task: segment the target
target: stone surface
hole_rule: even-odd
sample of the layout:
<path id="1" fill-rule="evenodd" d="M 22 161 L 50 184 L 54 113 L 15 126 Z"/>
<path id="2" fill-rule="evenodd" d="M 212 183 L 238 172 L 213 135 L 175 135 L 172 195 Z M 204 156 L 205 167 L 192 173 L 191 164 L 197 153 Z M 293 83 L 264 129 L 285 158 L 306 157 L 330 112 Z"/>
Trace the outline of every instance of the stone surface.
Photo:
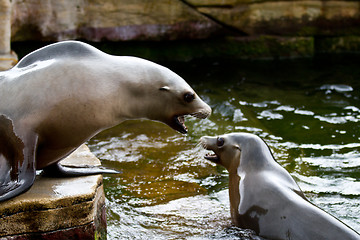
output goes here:
<path id="1" fill-rule="evenodd" d="M 95 235 L 95 228 L 93 223 L 90 223 L 85 225 L 70 229 L 60 230 L 51 232 L 43 233 L 33 233 L 18 235 L 14 235 L 10 237 L 0 237 L 0 240 L 66 240 L 92 240 L 107 239 L 105 238 L 94 237 Z"/>
<path id="2" fill-rule="evenodd" d="M 314 56 L 314 42 L 313 38 L 303 37 L 285 37 L 263 36 L 259 36 L 257 37 L 230 37 L 226 39 L 226 43 L 222 49 L 225 52 L 221 55 L 237 59 L 268 59 L 299 58 L 310 57 Z"/>
<path id="3" fill-rule="evenodd" d="M 214 3 L 217 1 L 208 1 L 209 5 L 192 0 L 192 3 L 200 12 L 213 18 L 225 25 L 230 26 L 247 35 L 255 35 L 266 34 L 286 36 L 290 35 L 297 36 L 330 35 L 328 36 L 339 35 L 360 34 L 360 30 L 359 26 L 360 20 L 360 1 L 352 1 L 311 0 L 303 1 L 226 1 L 225 5 Z"/>
<path id="4" fill-rule="evenodd" d="M 142 42 L 146 45 L 157 41 L 170 40 L 178 40 L 173 44 L 181 47 L 172 48 L 166 58 L 175 59 L 177 55 L 183 55 L 179 58 L 190 59 L 197 55 L 206 56 L 210 53 L 223 53 L 222 49 L 231 49 L 234 45 L 225 48 L 229 38 L 236 39 L 237 48 L 241 45 L 242 58 L 252 58 L 257 55 L 261 58 L 273 58 L 310 56 L 318 51 L 317 47 L 321 47 L 318 52 L 328 52 L 334 49 L 336 53 L 358 51 L 358 42 L 354 41 L 360 34 L 360 1 L 354 0 L 179 0 L 160 0 L 156 1 L 142 0 L 37 0 L 11 0 L 0 0 L 0 24 L 0 29 L 4 34 L 0 36 L 0 47 L 2 42 L 5 49 L 9 49 L 9 41 L 4 41 L 10 32 L 7 26 L 11 23 L 12 41 L 57 41 L 71 39 L 77 39 L 95 42 L 127 42 L 131 41 Z M 192 41 L 190 45 L 204 46 L 205 49 L 192 49 L 182 45 L 188 44 L 180 41 L 189 40 L 207 39 L 211 44 L 221 44 L 211 46 L 200 41 Z M 8 60 L 8 52 L 3 55 L 5 69 L 12 65 L 13 60 Z M 334 39 L 346 39 L 346 47 L 340 43 L 335 44 Z M 226 52 L 227 56 L 240 56 L 231 52 Z M 139 50 L 135 50 L 135 54 L 146 49 L 143 47 Z M 11 7 L 11 20 L 8 19 L 9 13 Z M 310 44 L 304 49 L 304 42 Z M 157 55 L 164 55 L 162 49 Z M 304 41 L 304 37 L 312 40 Z M 272 48 L 265 51 L 266 46 Z M 122 51 L 117 55 L 125 55 Z"/>
<path id="5" fill-rule="evenodd" d="M 2 54 L 6 54 L 10 53 L 10 48 L 11 22 L 11 17 L 10 19 L 11 13 L 11 1 L 9 0 L 0 0 L 0 55 Z"/>
<path id="6" fill-rule="evenodd" d="M 18 62 L 18 58 L 15 52 L 11 51 L 10 53 L 4 54 L 0 54 L 0 71 L 2 71 L 7 70 L 11 68 Z M 10 43 L 10 40 L 9 41 Z"/>
<path id="7" fill-rule="evenodd" d="M 38 175 L 34 184 L 29 191 L 17 197 L 0 204 L 0 239 L 46 239 L 50 236 L 72 235 L 76 236 L 85 235 L 91 235 L 106 236 L 105 197 L 102 182 L 102 176 L 98 175 L 72 178 L 46 178 Z M 73 160 L 79 165 L 99 165 L 99 160 L 93 155 L 92 155 L 87 147 L 83 145 L 75 152 L 64 161 L 64 165 Z"/>
<path id="8" fill-rule="evenodd" d="M 11 1 L 9 0 L 0 0 L 0 71 L 6 70 L 10 68 L 16 64 L 17 62 L 17 57 L 15 53 L 11 51 L 10 45 L 11 33 Z"/>
<path id="9" fill-rule="evenodd" d="M 159 0 L 155 1 L 141 0 L 53 0 L 46 1 L 38 0 L 30 0 L 26 1 L 14 0 L 12 14 L 12 41 L 39 40 L 52 40 L 57 41 L 74 38 L 95 41 L 107 40 L 116 41 L 120 40 L 124 41 L 129 40 L 169 40 L 183 38 L 187 38 L 194 39 L 207 37 L 220 28 L 217 23 L 205 17 L 179 0 Z"/>
<path id="10" fill-rule="evenodd" d="M 185 62 L 193 59 L 208 58 L 214 59 L 219 58 L 244 59 L 274 59 L 297 58 L 306 58 L 315 56 L 315 42 L 313 37 L 291 37 L 269 36 L 234 37 L 230 37 L 193 41 L 156 42 L 121 43 L 99 43 L 94 45 L 103 51 L 118 55 L 135 55 L 158 62 L 165 61 L 181 61 Z"/>
<path id="11" fill-rule="evenodd" d="M 318 53 L 355 53 L 359 54 L 360 52 L 360 36 L 340 36 L 342 37 L 322 38 L 317 39 L 316 44 L 316 48 Z"/>
<path id="12" fill-rule="evenodd" d="M 26 41 L 30 40 L 55 41 L 70 39 L 82 39 L 96 42 L 106 40 L 114 41 L 147 40 L 202 39 L 217 35 L 233 35 L 251 36 L 260 35 L 297 36 L 306 36 L 323 35 L 327 36 L 360 35 L 360 1 L 350 0 L 299 0 L 295 1 L 285 0 L 165 0 L 152 1 L 144 0 L 52 0 L 45 1 L 38 0 L 12 0 L 12 7 L 11 28 L 13 41 Z M 2 0 L 2 4 L 9 4 L 8 0 Z M 0 22 L 5 20 L 0 18 Z M 8 9 L 5 15 L 9 13 Z"/>

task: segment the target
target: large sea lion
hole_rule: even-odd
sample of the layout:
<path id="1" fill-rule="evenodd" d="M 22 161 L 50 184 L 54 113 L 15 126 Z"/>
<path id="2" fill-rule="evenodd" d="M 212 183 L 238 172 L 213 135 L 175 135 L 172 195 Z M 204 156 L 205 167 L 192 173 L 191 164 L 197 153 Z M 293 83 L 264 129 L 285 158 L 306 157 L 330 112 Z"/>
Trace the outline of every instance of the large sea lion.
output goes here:
<path id="1" fill-rule="evenodd" d="M 87 44 L 76 41 L 66 41 L 47 46 L 31 53 L 23 58 L 18 64 L 8 71 L 0 72 L 0 202 L 18 195 L 31 187 L 34 181 L 37 169 L 44 169 L 44 172 L 60 173 L 66 176 L 95 174 L 114 171 L 97 168 L 86 168 L 81 169 L 64 167 L 57 163 L 78 148 L 81 144 L 103 130 L 114 126 L 128 119 L 138 119 L 143 118 L 162 122 L 182 133 L 186 133 L 187 129 L 184 124 L 184 115 L 192 115 L 199 118 L 206 118 L 211 112 L 210 106 L 204 103 L 189 85 L 179 76 L 167 68 L 146 60 L 134 57 L 109 55 Z"/>
<path id="2" fill-rule="evenodd" d="M 229 188 L 231 217 L 234 224 L 241 228 L 252 229 L 260 236 L 268 239 L 295 240 L 304 240 L 308 239 L 317 240 L 350 240 L 360 239 L 360 235 L 352 229 L 334 217 L 317 207 L 307 200 L 300 188 L 288 172 L 275 161 L 269 148 L 263 140 L 255 135 L 246 133 L 234 133 L 213 137 L 201 137 L 200 142 L 205 149 L 212 150 L 215 154 L 207 154 L 204 158 L 223 166 L 229 171 Z"/>

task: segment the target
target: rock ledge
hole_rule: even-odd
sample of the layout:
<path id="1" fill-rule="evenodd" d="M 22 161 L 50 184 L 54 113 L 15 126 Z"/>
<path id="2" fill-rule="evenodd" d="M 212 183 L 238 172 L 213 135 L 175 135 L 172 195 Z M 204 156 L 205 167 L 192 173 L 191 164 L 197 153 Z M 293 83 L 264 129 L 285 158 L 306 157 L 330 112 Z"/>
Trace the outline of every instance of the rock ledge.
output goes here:
<path id="1" fill-rule="evenodd" d="M 106 239 L 106 228 L 105 199 L 102 180 L 102 175 L 89 176 L 72 178 L 47 178 L 39 175 L 31 189 L 27 192 L 15 198 L 5 202 L 0 205 L 0 240 L 11 239 L 21 240 L 30 239 L 96 239 Z M 71 162 L 71 165 L 98 165 L 99 161 L 89 150 L 85 145 L 81 147 L 62 162 L 65 166 Z"/>

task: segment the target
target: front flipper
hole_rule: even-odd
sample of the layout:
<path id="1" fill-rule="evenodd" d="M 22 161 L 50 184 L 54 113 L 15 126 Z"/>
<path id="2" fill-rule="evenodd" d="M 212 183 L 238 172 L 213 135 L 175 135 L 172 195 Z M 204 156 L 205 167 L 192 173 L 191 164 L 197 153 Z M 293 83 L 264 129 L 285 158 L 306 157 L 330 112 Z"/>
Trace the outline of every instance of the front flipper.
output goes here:
<path id="1" fill-rule="evenodd" d="M 15 180 L 11 180 L 5 179 L 5 181 L 1 181 L 0 190 L 0 202 L 13 198 L 25 192 L 30 189 L 30 188 L 33 184 L 35 179 L 36 173 L 35 171 L 26 171 L 26 173 L 22 174 L 22 172 L 19 176 L 19 179 Z"/>
<path id="2" fill-rule="evenodd" d="M 23 138 L 20 137 L 15 133 L 12 121 L 4 115 L 0 115 L 0 202 L 13 198 L 27 191 L 33 184 L 36 176 L 35 163 L 35 151 L 37 144 L 37 136 L 28 134 L 28 136 Z"/>
<path id="3" fill-rule="evenodd" d="M 57 163 L 50 165 L 47 167 L 43 169 L 43 176 L 50 177 L 70 177 L 83 176 L 101 174 L 117 174 L 122 172 L 110 169 L 107 169 L 103 167 L 92 166 L 80 167 L 72 167 L 64 166 L 57 162 Z"/>

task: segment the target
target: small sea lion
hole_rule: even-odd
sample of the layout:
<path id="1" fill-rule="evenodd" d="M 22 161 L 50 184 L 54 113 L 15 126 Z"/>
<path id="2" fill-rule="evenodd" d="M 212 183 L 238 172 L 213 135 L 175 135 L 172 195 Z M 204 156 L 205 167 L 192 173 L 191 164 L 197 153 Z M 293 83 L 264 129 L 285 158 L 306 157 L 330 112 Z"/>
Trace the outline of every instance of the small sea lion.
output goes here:
<path id="1" fill-rule="evenodd" d="M 230 205 L 232 222 L 238 227 L 253 230 L 260 236 L 268 239 L 295 240 L 304 240 L 308 239 L 317 240 L 336 240 L 340 239 L 345 240 L 360 240 L 360 235 L 342 222 L 319 208 L 308 201 L 297 184 L 288 172 L 275 161 L 269 148 L 263 140 L 254 134 L 242 133 L 233 133 L 214 137 L 203 136 L 200 140 L 201 145 L 208 150 L 212 150 L 215 154 L 208 154 L 204 157 L 213 162 L 223 166 L 229 171 L 229 185 Z"/>

